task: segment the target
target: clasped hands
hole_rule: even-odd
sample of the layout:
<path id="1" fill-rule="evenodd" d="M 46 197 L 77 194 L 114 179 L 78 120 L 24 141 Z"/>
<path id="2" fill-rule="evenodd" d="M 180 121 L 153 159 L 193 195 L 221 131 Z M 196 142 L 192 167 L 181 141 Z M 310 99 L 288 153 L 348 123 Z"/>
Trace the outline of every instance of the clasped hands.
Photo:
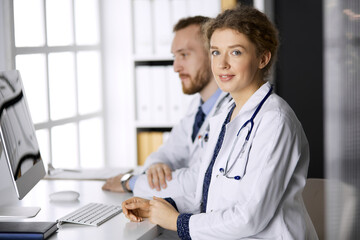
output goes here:
<path id="1" fill-rule="evenodd" d="M 129 219 L 134 222 L 141 222 L 145 218 L 149 218 L 150 222 L 158 225 L 166 229 L 177 231 L 177 219 L 180 214 L 176 210 L 170 203 L 163 199 L 154 196 L 152 200 L 145 199 L 137 197 L 130 198 L 122 203 L 122 209 L 125 216 Z"/>

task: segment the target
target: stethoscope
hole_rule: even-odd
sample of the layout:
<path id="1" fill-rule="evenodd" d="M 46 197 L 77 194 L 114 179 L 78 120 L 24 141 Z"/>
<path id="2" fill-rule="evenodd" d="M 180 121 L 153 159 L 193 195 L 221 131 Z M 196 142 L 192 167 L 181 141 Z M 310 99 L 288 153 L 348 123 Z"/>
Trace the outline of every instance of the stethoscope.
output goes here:
<path id="1" fill-rule="evenodd" d="M 208 124 L 205 130 L 204 129 L 204 134 L 200 134 L 198 137 L 198 138 L 200 142 L 200 145 L 203 149 L 204 145 L 204 143 L 208 142 L 209 136 L 210 125 L 208 122 Z M 228 100 L 230 102 L 232 98 L 230 97 L 229 99 L 230 94 L 228 92 L 226 95 L 222 97 L 222 98 L 218 103 L 216 106 L 213 116 L 217 115 L 222 107 L 223 103 L 224 105 L 225 100 Z"/>
<path id="2" fill-rule="evenodd" d="M 245 152 L 245 148 L 247 144 L 251 134 L 254 124 L 254 119 L 260 110 L 264 103 L 270 95 L 272 91 L 273 87 L 271 86 L 269 91 L 259 104 L 255 111 L 250 119 L 245 122 L 239 130 L 237 134 L 231 149 L 229 156 L 228 156 L 225 168 L 220 168 L 219 170 L 223 175 L 224 176 L 230 179 L 240 180 L 241 176 L 237 175 L 233 177 L 231 177 L 228 175 L 236 163 L 238 159 L 242 157 L 243 153 Z M 245 128 L 250 122 L 250 127 L 247 134 L 243 145 L 241 149 L 231 166 L 229 168 L 229 162 L 233 153 L 235 147 L 239 139 L 239 134 L 243 128 Z M 243 174 L 242 176 L 244 176 L 246 171 L 246 167 L 248 162 L 248 158 L 247 157 L 246 161 Z"/>

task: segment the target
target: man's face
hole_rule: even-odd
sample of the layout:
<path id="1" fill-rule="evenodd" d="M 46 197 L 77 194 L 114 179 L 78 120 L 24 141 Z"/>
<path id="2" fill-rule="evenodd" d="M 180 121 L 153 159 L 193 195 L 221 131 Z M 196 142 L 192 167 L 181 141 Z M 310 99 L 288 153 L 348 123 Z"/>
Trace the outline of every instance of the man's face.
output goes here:
<path id="1" fill-rule="evenodd" d="M 203 41 L 200 34 L 200 26 L 195 25 L 191 25 L 183 29 L 176 31 L 172 44 L 171 52 L 174 56 L 174 64 L 173 62 L 174 71 L 178 73 L 182 83 L 183 92 L 186 94 L 193 94 L 201 91 L 210 81 L 212 76 L 209 57 L 208 52 L 205 50 Z"/>

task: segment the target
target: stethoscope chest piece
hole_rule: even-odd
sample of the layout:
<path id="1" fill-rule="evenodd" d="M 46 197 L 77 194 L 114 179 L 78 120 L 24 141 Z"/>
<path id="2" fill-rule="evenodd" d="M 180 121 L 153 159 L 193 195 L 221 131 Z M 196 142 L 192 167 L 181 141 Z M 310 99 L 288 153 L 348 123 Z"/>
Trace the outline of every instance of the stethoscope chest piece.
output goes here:
<path id="1" fill-rule="evenodd" d="M 231 177 L 226 177 L 229 178 L 232 179 L 230 178 L 237 180 L 241 180 L 241 177 L 237 175 L 238 176 Z M 222 168 L 219 169 L 220 173 L 224 174 L 225 172 L 226 171 Z"/>

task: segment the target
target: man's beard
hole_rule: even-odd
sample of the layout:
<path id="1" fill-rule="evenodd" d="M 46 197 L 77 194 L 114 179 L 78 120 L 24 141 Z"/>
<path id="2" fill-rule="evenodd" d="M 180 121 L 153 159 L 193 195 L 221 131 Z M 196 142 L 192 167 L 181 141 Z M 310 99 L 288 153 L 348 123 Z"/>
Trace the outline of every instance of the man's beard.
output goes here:
<path id="1" fill-rule="evenodd" d="M 183 83 L 182 85 L 182 89 L 184 94 L 189 94 L 189 95 L 197 93 L 201 91 L 210 81 L 212 77 L 212 74 L 210 66 L 209 67 L 200 69 L 194 79 L 192 77 L 188 75 L 188 76 L 190 79 L 191 84 L 189 87 L 185 87 Z"/>

